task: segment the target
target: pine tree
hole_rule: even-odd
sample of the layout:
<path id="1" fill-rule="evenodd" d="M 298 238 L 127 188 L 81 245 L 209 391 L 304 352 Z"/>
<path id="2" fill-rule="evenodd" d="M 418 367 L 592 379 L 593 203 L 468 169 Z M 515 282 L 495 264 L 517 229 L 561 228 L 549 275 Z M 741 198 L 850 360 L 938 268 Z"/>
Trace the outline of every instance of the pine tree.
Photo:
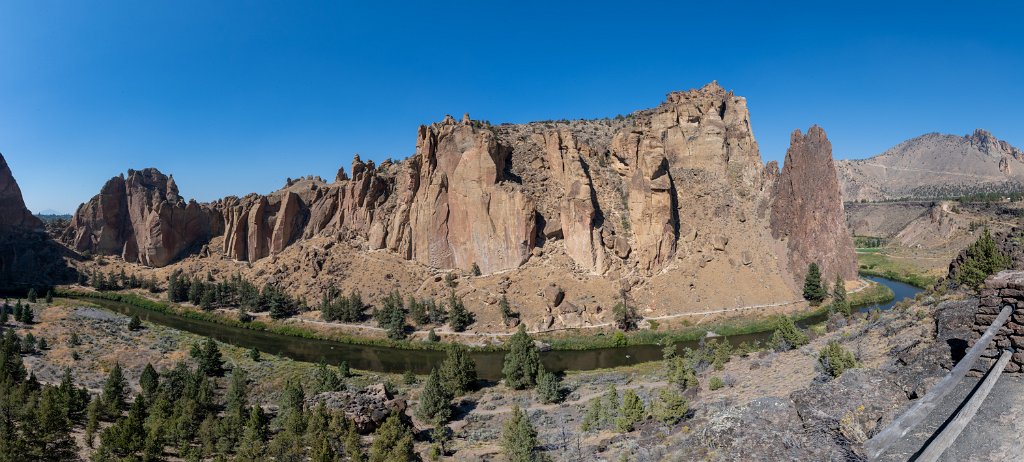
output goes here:
<path id="1" fill-rule="evenodd" d="M 448 389 L 451 395 L 456 397 L 461 396 L 471 389 L 477 380 L 476 366 L 466 347 L 460 344 L 453 344 L 447 348 L 447 352 L 445 360 L 441 364 L 439 372 L 443 383 Z"/>
<path id="2" fill-rule="evenodd" d="M 562 397 L 560 378 L 555 374 L 547 371 L 541 366 L 537 376 L 537 393 L 539 401 L 546 404 L 560 401 Z"/>
<path id="3" fill-rule="evenodd" d="M 53 294 L 52 290 L 48 290 L 46 294 L 45 301 L 48 305 L 53 303 Z"/>
<path id="4" fill-rule="evenodd" d="M 132 331 L 136 331 L 142 328 L 141 320 L 137 315 L 133 315 L 130 319 L 128 325 L 128 329 Z"/>
<path id="5" fill-rule="evenodd" d="M 349 365 L 347 361 L 344 360 L 339 363 L 338 368 L 339 376 L 343 379 L 351 377 L 352 373 Z"/>
<path id="6" fill-rule="evenodd" d="M 820 270 L 818 264 L 813 262 L 809 264 L 807 273 L 805 277 L 805 281 L 803 289 L 803 297 L 814 304 L 820 303 L 827 295 L 827 291 L 822 284 Z"/>
<path id="7" fill-rule="evenodd" d="M 99 426 L 100 402 L 100 397 L 95 397 L 89 401 L 86 411 L 85 440 L 87 445 L 92 448 L 94 444 L 96 431 L 97 431 Z"/>
<path id="8" fill-rule="evenodd" d="M 427 337 L 427 341 L 431 343 L 436 343 L 440 341 L 440 338 L 436 333 L 434 329 L 429 329 Z"/>
<path id="9" fill-rule="evenodd" d="M 22 313 L 21 322 L 27 325 L 34 323 L 34 315 L 33 310 L 31 306 L 26 304 L 22 309 Z"/>
<path id="10" fill-rule="evenodd" d="M 413 434 L 406 424 L 402 421 L 398 413 L 392 413 L 375 433 L 374 439 L 370 449 L 369 462 L 394 462 L 414 460 L 413 443 Z"/>
<path id="11" fill-rule="evenodd" d="M 784 351 L 805 345 L 810 342 L 808 335 L 798 328 L 790 317 L 783 315 L 778 318 L 775 330 L 768 344 L 779 351 Z"/>
<path id="12" fill-rule="evenodd" d="M 199 362 L 198 371 L 207 376 L 218 376 L 222 374 L 224 369 L 224 362 L 220 351 L 215 341 L 211 338 L 207 337 L 201 348 L 193 347 L 193 352 Z"/>
<path id="13" fill-rule="evenodd" d="M 852 308 L 847 298 L 847 293 L 845 288 L 845 284 L 841 276 L 837 274 L 832 293 L 832 299 L 833 311 L 841 313 L 847 316 L 852 315 Z"/>
<path id="14" fill-rule="evenodd" d="M 451 393 L 446 387 L 442 380 L 441 376 L 437 369 L 433 369 L 425 383 L 419 397 L 419 404 L 416 410 L 416 416 L 422 420 L 437 424 L 444 424 L 451 418 L 451 408 L 450 403 L 453 397 Z"/>
<path id="15" fill-rule="evenodd" d="M 259 362 L 261 358 L 261 354 L 259 350 L 258 349 L 254 347 L 254 348 L 250 349 L 248 353 L 249 358 L 253 361 L 255 362 Z"/>
<path id="16" fill-rule="evenodd" d="M 145 397 L 152 399 L 156 394 L 159 384 L 159 375 L 151 363 L 147 363 L 141 375 L 139 383 Z"/>
<path id="17" fill-rule="evenodd" d="M 531 337 L 526 333 L 524 325 L 520 325 L 517 333 L 512 336 L 508 342 L 509 350 L 504 359 L 503 373 L 506 386 L 513 389 L 522 389 L 534 386 L 536 382 L 537 372 L 540 366 L 540 360 L 538 351 Z"/>
<path id="18" fill-rule="evenodd" d="M 510 418 L 506 421 L 502 435 L 501 444 L 503 452 L 510 462 L 536 462 L 541 460 L 535 448 L 538 444 L 537 433 L 519 406 L 514 404 Z"/>
<path id="19" fill-rule="evenodd" d="M 119 417 L 121 412 L 125 408 L 128 386 L 119 363 L 115 363 L 109 374 L 103 388 L 102 396 L 102 410 L 104 415 L 112 419 Z"/>
<path id="20" fill-rule="evenodd" d="M 38 296 L 37 292 L 34 288 L 30 288 L 28 292 L 27 297 L 29 303 L 36 303 L 37 301 Z"/>

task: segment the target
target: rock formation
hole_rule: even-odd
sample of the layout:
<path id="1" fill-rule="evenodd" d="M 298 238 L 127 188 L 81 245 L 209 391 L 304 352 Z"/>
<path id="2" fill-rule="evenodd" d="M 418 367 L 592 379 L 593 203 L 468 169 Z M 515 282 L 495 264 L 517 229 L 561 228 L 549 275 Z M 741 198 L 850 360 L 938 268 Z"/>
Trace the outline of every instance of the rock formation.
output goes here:
<path id="1" fill-rule="evenodd" d="M 771 220 L 773 236 L 786 239 L 790 266 L 798 281 L 802 280 L 810 263 L 818 263 L 829 282 L 837 274 L 848 280 L 857 277 L 857 265 L 851 237 L 846 226 L 846 219 L 838 181 L 833 163 L 831 145 L 824 131 L 819 126 L 812 126 L 804 136 L 798 129 L 792 133 L 790 147 L 787 152 L 783 168 L 778 178 L 773 202 Z"/>
<path id="2" fill-rule="evenodd" d="M 61 247 L 49 239 L 43 223 L 26 208 L 21 191 L 4 157 L 0 153 L 0 290 L 23 289 L 31 287 L 43 288 L 64 281 L 72 275 L 63 258 L 64 254 Z"/>
<path id="3" fill-rule="evenodd" d="M 219 220 L 212 210 L 193 201 L 187 203 L 180 196 L 174 180 L 155 169 L 150 168 L 139 171 L 129 170 L 127 176 L 114 177 L 105 184 L 98 195 L 80 206 L 63 238 L 68 245 L 79 252 L 88 251 L 93 253 L 119 255 L 126 261 L 157 267 L 166 265 L 190 250 L 195 250 L 210 238 Z"/>
<path id="4" fill-rule="evenodd" d="M 845 201 L 873 201 L 911 198 L 928 199 L 984 192 L 1000 192 L 1024 189 L 1024 151 L 996 138 L 986 130 L 978 129 L 971 134 L 960 136 L 933 133 L 910 139 L 872 158 L 838 161 L 837 165 Z"/>
<path id="5" fill-rule="evenodd" d="M 564 287 L 577 289 L 562 304 L 550 308 L 541 297 L 530 297 L 545 313 L 521 322 L 542 328 L 581 327 L 602 323 L 610 308 L 627 292 L 640 309 L 667 312 L 787 302 L 799 297 L 791 254 L 823 260 L 833 252 L 844 277 L 854 277 L 851 241 L 843 236 L 842 204 L 836 201 L 793 205 L 784 213 L 828 221 L 824 232 L 788 228 L 782 234 L 801 233 L 805 242 L 787 250 L 772 224 L 773 196 L 785 192 L 775 203 L 804 199 L 817 192 L 776 186 L 795 175 L 821 174 L 831 155 L 793 155 L 780 175 L 776 163 L 762 164 L 745 100 L 713 82 L 699 89 L 670 93 L 657 107 L 610 119 L 498 124 L 449 117 L 418 129 L 415 154 L 405 159 L 377 164 L 355 157 L 348 172 L 341 168 L 331 183 L 312 176 L 291 181 L 276 192 L 226 198 L 204 205 L 184 205 L 170 179 L 163 187 L 158 172 L 130 172 L 128 180 L 112 179 L 99 195 L 79 210 L 65 237 L 76 249 L 116 255 L 155 266 L 165 265 L 205 245 L 212 255 L 189 260 L 190 272 L 221 259 L 249 262 L 257 275 L 318 299 L 327 284 L 344 285 L 358 271 L 373 273 L 382 265 L 391 269 L 380 284 L 395 286 L 387 277 L 412 281 L 426 272 L 479 269 L 484 277 L 508 271 L 510 279 L 540 287 L 554 277 Z M 179 214 L 197 224 L 168 243 L 145 231 L 175 229 Z"/>

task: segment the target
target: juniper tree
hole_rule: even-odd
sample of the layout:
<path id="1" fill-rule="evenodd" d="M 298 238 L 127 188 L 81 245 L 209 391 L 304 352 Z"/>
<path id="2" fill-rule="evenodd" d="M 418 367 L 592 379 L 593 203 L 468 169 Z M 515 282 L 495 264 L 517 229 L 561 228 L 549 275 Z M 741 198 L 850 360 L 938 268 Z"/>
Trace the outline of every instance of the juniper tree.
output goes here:
<path id="1" fill-rule="evenodd" d="M 510 462 L 537 462 L 542 460 L 536 450 L 538 444 L 537 433 L 527 417 L 518 405 L 514 405 L 510 416 L 504 427 L 501 442 L 503 452 Z"/>
<path id="2" fill-rule="evenodd" d="M 981 236 L 964 251 L 964 256 L 956 274 L 956 282 L 973 288 L 980 285 L 986 277 L 1010 266 L 1011 260 L 998 247 L 987 228 L 985 228 Z"/>
<path id="3" fill-rule="evenodd" d="M 468 326 L 474 322 L 474 315 L 466 309 L 463 300 L 455 295 L 454 291 L 452 291 L 449 298 L 450 313 L 449 314 L 449 326 L 456 332 L 463 332 Z"/>
<path id="4" fill-rule="evenodd" d="M 130 319 L 127 327 L 129 330 L 134 331 L 141 329 L 142 326 L 141 321 L 138 315 L 133 315 Z"/>
<path id="5" fill-rule="evenodd" d="M 526 333 L 524 325 L 520 325 L 517 333 L 512 336 L 508 343 L 509 350 L 504 359 L 504 365 L 502 370 L 506 386 L 513 389 L 522 389 L 534 386 L 536 382 L 537 372 L 540 366 L 540 360 L 538 351 L 531 337 Z"/>
<path id="6" fill-rule="evenodd" d="M 447 349 L 446 357 L 440 367 L 439 373 L 443 383 L 454 397 L 461 396 L 471 389 L 477 379 L 476 364 L 470 356 L 467 348 L 460 344 L 452 344 Z"/>
<path id="7" fill-rule="evenodd" d="M 145 397 L 152 399 L 155 395 L 159 386 L 159 375 L 151 363 L 147 363 L 141 375 L 139 383 Z"/>
<path id="8" fill-rule="evenodd" d="M 539 401 L 546 404 L 560 401 L 562 397 L 560 378 L 556 374 L 546 371 L 541 365 L 537 377 L 537 387 L 536 389 Z"/>
<path id="9" fill-rule="evenodd" d="M 848 300 L 844 282 L 841 276 L 837 274 L 832 293 L 832 300 L 833 311 L 841 313 L 847 316 L 852 314 L 851 306 Z"/>
<path id="10" fill-rule="evenodd" d="M 441 376 L 437 369 L 433 369 L 430 374 L 425 383 L 419 397 L 419 404 L 416 410 L 416 416 L 425 421 L 440 424 L 446 423 L 451 417 L 451 408 L 450 403 L 453 397 L 452 394 L 442 381 Z"/>
<path id="11" fill-rule="evenodd" d="M 36 303 L 37 301 L 38 296 L 37 292 L 34 288 L 30 288 L 27 295 L 27 299 L 29 303 Z"/>
<path id="12" fill-rule="evenodd" d="M 627 389 L 623 395 L 623 403 L 619 409 L 618 416 L 615 422 L 616 430 L 620 432 L 629 432 L 633 430 L 636 424 L 642 421 L 646 416 L 646 410 L 644 405 L 633 389 Z"/>
<path id="13" fill-rule="evenodd" d="M 385 421 L 383 425 L 375 432 L 368 459 L 369 462 L 393 462 L 414 460 L 413 435 L 411 430 L 402 420 L 398 413 L 392 413 Z"/>
<path id="14" fill-rule="evenodd" d="M 126 400 L 128 389 L 128 385 L 123 373 L 122 369 L 119 363 L 115 363 L 109 373 L 104 385 L 101 397 L 101 405 L 103 414 L 112 419 L 117 418 L 126 406 Z"/>

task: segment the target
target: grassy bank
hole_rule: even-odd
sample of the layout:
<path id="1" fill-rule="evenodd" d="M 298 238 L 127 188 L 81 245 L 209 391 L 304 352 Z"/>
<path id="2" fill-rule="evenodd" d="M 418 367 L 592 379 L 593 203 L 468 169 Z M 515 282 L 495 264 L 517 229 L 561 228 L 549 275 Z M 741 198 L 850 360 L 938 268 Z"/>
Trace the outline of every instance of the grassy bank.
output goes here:
<path id="1" fill-rule="evenodd" d="M 935 285 L 938 281 L 938 276 L 930 274 L 912 264 L 900 261 L 879 253 L 857 253 L 860 274 L 868 276 L 877 276 L 905 283 L 922 289 L 926 289 Z"/>
<path id="2" fill-rule="evenodd" d="M 858 292 L 852 293 L 848 295 L 848 300 L 853 307 L 858 307 L 872 304 L 885 303 L 892 301 L 895 297 L 894 292 L 888 287 L 884 285 L 875 283 L 864 289 Z"/>
<path id="3" fill-rule="evenodd" d="M 446 344 L 433 342 L 398 341 L 384 338 L 376 338 L 334 333 L 323 333 L 302 326 L 286 325 L 280 323 L 259 321 L 243 322 L 235 318 L 226 316 L 217 312 L 206 312 L 170 303 L 156 301 L 131 293 L 107 292 L 90 292 L 65 289 L 58 289 L 54 294 L 59 297 L 82 299 L 100 299 L 123 303 L 142 309 L 185 318 L 243 329 L 268 332 L 280 335 L 322 340 L 350 344 L 413 350 L 444 350 Z M 498 350 L 502 348 L 492 346 L 472 348 L 479 351 Z"/>

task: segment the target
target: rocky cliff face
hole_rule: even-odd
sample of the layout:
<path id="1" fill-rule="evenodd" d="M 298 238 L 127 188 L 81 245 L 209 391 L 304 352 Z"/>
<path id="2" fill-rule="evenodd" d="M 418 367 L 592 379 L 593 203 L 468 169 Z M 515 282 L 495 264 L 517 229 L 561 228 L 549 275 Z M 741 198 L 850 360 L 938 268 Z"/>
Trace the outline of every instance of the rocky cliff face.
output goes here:
<path id="1" fill-rule="evenodd" d="M 798 298 L 790 253 L 821 260 L 836 252 L 843 276 L 855 276 L 845 257 L 853 254 L 849 237 L 843 238 L 842 204 L 835 201 L 815 202 L 821 192 L 775 188 L 777 182 L 832 169 L 830 153 L 797 152 L 780 175 L 776 163 L 762 164 L 745 100 L 713 83 L 699 89 L 671 93 L 656 107 L 613 119 L 538 122 L 500 125 L 452 117 L 418 128 L 415 154 L 404 160 L 376 165 L 356 157 L 349 172 L 340 169 L 333 182 L 311 177 L 288 181 L 284 188 L 269 194 L 227 198 L 197 207 L 205 213 L 190 212 L 170 183 L 163 187 L 158 172 L 146 173 L 148 187 L 132 187 L 141 181 L 112 179 L 101 194 L 80 209 L 66 236 L 77 249 L 121 255 L 159 267 L 209 241 L 213 260 L 248 261 L 254 272 L 317 298 L 324 284 L 309 277 L 327 277 L 343 287 L 356 270 L 333 260 L 342 253 L 366 271 L 382 265 L 401 273 L 384 274 L 405 281 L 422 277 L 420 271 L 480 269 L 485 276 L 506 277 L 492 293 L 504 293 L 521 280 L 526 287 L 536 287 L 541 279 L 558 278 L 567 289 L 580 283 L 578 297 L 553 307 L 544 302 L 544 317 L 530 326 L 580 326 L 597 322 L 626 292 L 642 308 L 655 312 L 770 304 Z M 773 234 L 771 205 L 778 190 L 786 194 L 773 202 L 804 201 L 785 213 L 818 221 L 818 213 L 841 217 L 824 231 L 800 234 L 807 242 L 791 248 Z M 137 260 L 131 248 L 154 249 L 146 229 L 177 229 L 178 224 L 163 222 L 181 214 L 195 218 L 196 228 L 178 237 L 158 259 L 140 250 Z M 190 272 L 207 263 L 204 256 L 189 260 Z M 175 213 L 155 213 L 169 207 Z"/>
<path id="2" fill-rule="evenodd" d="M 837 166 L 845 201 L 850 201 L 916 198 L 920 199 L 952 196 L 982 192 L 999 192 L 1024 188 L 1024 152 L 984 130 L 979 129 L 968 135 L 960 136 L 932 133 L 908 140 L 876 156 L 867 159 L 838 161 Z"/>
<path id="3" fill-rule="evenodd" d="M 79 252 L 88 251 L 99 254 L 120 255 L 124 260 L 150 266 L 164 266 L 207 241 L 218 226 L 214 224 L 219 221 L 214 211 L 193 201 L 186 203 L 180 196 L 174 180 L 151 168 L 139 171 L 129 170 L 127 176 L 114 177 L 105 184 L 98 195 L 79 207 L 63 237 L 64 242 Z"/>
<path id="4" fill-rule="evenodd" d="M 26 208 L 21 191 L 4 157 L 0 153 L 0 290 L 25 289 L 32 287 L 42 288 L 65 280 L 71 277 L 71 271 L 67 267 L 61 247 L 49 239 L 43 223 Z"/>
<path id="5" fill-rule="evenodd" d="M 812 126 L 805 135 L 798 130 L 793 132 L 783 168 L 776 183 L 771 220 L 773 237 L 786 239 L 790 266 L 798 281 L 802 280 L 810 263 L 820 264 L 826 281 L 831 281 L 837 273 L 845 279 L 854 279 L 857 273 L 857 265 L 851 237 L 846 226 L 846 219 L 838 181 L 833 163 L 831 145 L 824 131 L 819 126 Z"/>

